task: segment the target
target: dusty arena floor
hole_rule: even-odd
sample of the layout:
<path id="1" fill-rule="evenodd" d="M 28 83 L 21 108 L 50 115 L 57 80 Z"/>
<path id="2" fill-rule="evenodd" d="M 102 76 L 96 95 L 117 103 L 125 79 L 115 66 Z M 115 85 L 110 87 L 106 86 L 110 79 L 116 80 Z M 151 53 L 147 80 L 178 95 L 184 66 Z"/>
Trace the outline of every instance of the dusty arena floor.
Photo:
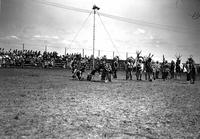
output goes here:
<path id="1" fill-rule="evenodd" d="M 71 72 L 66 70 L 50 69 L 0 69 L 0 139 L 43 139 L 48 138 L 63 139 L 67 138 L 72 139 L 92 138 L 133 139 L 200 139 L 200 80 L 193 84 L 188 84 L 184 81 L 185 77 L 180 80 L 173 80 L 163 81 L 160 79 L 152 82 L 142 81 L 128 81 L 124 80 L 124 73 L 119 73 L 119 79 L 114 80 L 110 83 L 105 83 L 99 82 L 98 74 L 93 82 L 72 80 L 71 76 Z"/>

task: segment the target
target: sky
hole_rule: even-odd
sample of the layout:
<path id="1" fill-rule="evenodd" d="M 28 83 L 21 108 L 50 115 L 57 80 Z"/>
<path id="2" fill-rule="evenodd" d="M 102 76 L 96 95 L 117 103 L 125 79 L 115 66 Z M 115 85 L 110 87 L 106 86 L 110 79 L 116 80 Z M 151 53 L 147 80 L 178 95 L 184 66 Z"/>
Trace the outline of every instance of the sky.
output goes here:
<path id="1" fill-rule="evenodd" d="M 142 55 L 154 54 L 153 59 L 161 61 L 163 54 L 168 61 L 175 60 L 175 55 L 182 55 L 182 62 L 185 62 L 188 57 L 192 55 L 196 62 L 200 64 L 200 32 L 200 18 L 193 18 L 194 13 L 200 13 L 200 0 L 116 0 L 46 0 L 47 2 L 51 2 L 66 6 L 70 6 L 82 9 L 86 9 L 88 11 L 92 11 L 92 7 L 95 3 L 101 9 L 97 12 L 101 15 L 95 14 L 95 56 L 101 55 L 99 56 L 107 55 L 110 59 L 113 55 L 119 55 L 121 59 L 125 59 L 126 55 L 136 57 L 136 51 L 142 51 Z M 93 14 L 75 11 L 39 3 L 44 0 L 1 0 L 0 19 L 0 47 L 8 49 L 22 49 L 22 44 L 24 43 L 26 49 L 28 49 L 44 51 L 47 45 L 47 51 L 56 51 L 60 54 L 64 54 L 65 50 L 70 53 L 75 52 L 83 53 L 84 48 L 84 54 L 91 55 L 93 46 Z M 103 16 L 103 13 L 119 17 L 125 17 L 121 21 Z"/>

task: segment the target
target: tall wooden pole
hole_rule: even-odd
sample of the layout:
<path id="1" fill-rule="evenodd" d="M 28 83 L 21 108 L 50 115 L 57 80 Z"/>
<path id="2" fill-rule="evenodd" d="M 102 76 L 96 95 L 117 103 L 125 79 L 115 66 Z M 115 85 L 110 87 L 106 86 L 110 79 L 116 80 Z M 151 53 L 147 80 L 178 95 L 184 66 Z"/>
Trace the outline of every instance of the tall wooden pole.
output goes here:
<path id="1" fill-rule="evenodd" d="M 22 50 L 24 53 L 24 42 L 22 45 Z"/>
<path id="2" fill-rule="evenodd" d="M 94 12 L 93 25 L 93 68 L 94 70 L 95 58 L 95 16 L 96 12 L 94 8 Z"/>
<path id="3" fill-rule="evenodd" d="M 100 57 L 100 50 L 98 50 L 98 57 Z"/>
<path id="4" fill-rule="evenodd" d="M 47 52 L 47 45 L 45 45 L 45 52 Z"/>
<path id="5" fill-rule="evenodd" d="M 95 62 L 95 20 L 96 10 L 97 10 L 101 9 L 95 5 L 93 5 L 93 11 L 94 15 L 93 22 L 93 70 L 94 68 L 95 64 L 94 66 Z"/>
<path id="6" fill-rule="evenodd" d="M 84 49 L 82 49 L 82 57 L 84 57 Z"/>

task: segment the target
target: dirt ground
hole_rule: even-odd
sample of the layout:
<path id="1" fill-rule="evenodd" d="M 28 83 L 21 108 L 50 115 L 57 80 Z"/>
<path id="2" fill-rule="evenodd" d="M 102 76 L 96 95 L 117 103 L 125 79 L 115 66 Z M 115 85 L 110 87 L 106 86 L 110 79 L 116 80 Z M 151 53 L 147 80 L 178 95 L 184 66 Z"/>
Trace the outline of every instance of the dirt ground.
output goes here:
<path id="1" fill-rule="evenodd" d="M 164 81 L 160 79 L 152 82 L 144 81 L 128 81 L 124 80 L 126 73 L 118 72 L 118 79 L 114 80 L 110 83 L 102 83 L 97 75 L 94 81 L 79 81 L 71 79 L 71 72 L 66 70 L 52 69 L 0 69 L 0 139 L 49 139 L 53 138 L 58 139 L 96 138 L 127 139 L 200 139 L 200 82 L 199 77 L 195 84 L 188 84 L 185 80 L 185 76 L 180 80 L 170 80 Z"/>

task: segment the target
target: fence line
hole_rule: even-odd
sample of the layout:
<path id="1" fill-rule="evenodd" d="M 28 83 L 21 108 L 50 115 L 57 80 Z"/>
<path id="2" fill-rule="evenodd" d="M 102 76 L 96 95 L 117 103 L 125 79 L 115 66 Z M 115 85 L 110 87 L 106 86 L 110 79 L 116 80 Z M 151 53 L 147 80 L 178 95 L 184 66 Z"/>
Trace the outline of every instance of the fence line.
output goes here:
<path id="1" fill-rule="evenodd" d="M 48 45 L 48 43 L 41 44 L 41 43 L 17 42 L 18 43 L 2 41 L 0 39 L 0 48 L 5 48 L 10 49 L 10 48 L 14 49 L 23 50 L 35 50 L 43 52 L 45 51 L 49 52 L 54 51 L 58 52 L 59 55 L 64 55 L 72 53 L 79 53 L 83 56 L 88 55 L 86 56 L 90 56 L 94 53 L 92 53 L 92 49 L 88 48 L 74 47 L 73 48 L 65 47 L 64 46 L 61 48 L 57 51 L 55 47 L 59 45 Z M 120 59 L 125 59 L 130 56 L 136 57 L 136 53 L 133 52 L 119 51 L 119 55 L 118 52 L 115 50 L 110 50 L 100 49 L 96 49 L 95 52 L 95 57 L 100 57 L 105 55 L 109 58 L 111 59 L 112 58 L 115 56 L 119 56 Z M 34 49 L 26 49 L 30 47 Z M 11 48 L 14 47 L 16 48 Z"/>

